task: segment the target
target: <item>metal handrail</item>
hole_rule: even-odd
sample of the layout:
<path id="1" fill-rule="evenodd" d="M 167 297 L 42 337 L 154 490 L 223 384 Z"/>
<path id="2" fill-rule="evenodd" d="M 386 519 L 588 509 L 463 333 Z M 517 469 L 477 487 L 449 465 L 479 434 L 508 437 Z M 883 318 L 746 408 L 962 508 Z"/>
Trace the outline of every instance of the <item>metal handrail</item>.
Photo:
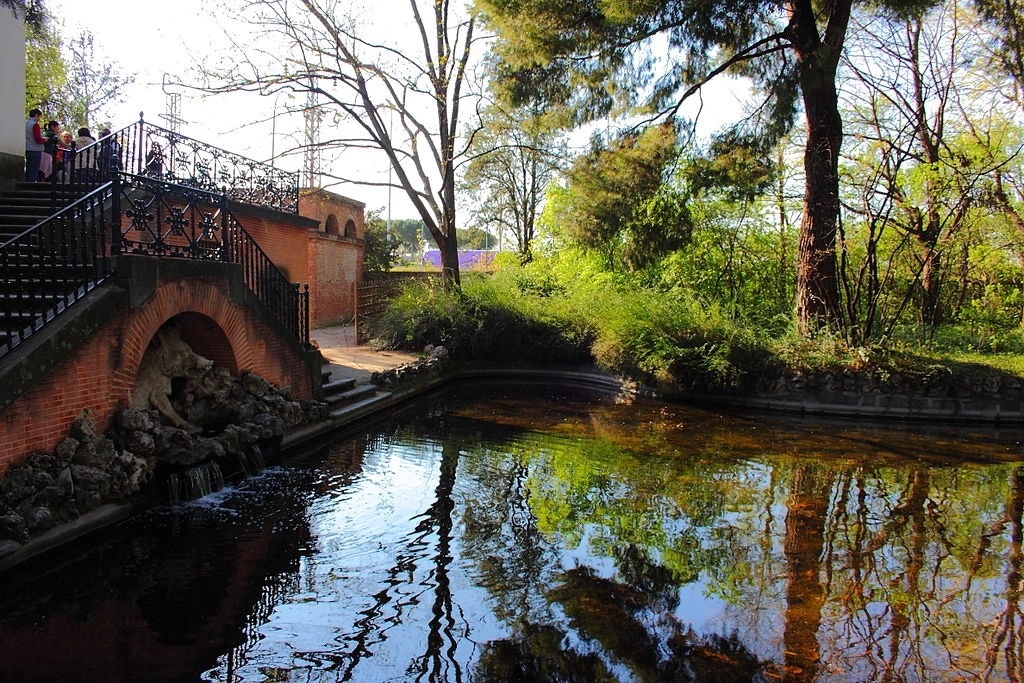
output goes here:
<path id="1" fill-rule="evenodd" d="M 147 255 L 221 261 L 241 264 L 245 284 L 280 322 L 305 345 L 309 347 L 309 287 L 300 290 L 298 283 L 291 283 L 228 209 L 228 197 L 146 176 L 121 174 L 115 194 L 115 210 L 121 219 L 112 240 L 112 253 Z"/>
<path id="2" fill-rule="evenodd" d="M 0 356 L 5 355 L 113 274 L 114 268 L 110 259 L 105 258 L 109 252 L 108 238 L 110 234 L 108 202 L 113 193 L 113 184 L 108 182 L 83 196 L 49 217 L 0 245 Z"/>
<path id="3" fill-rule="evenodd" d="M 257 296 L 271 314 L 308 349 L 310 341 L 308 284 L 302 289 L 283 274 L 228 209 L 228 197 L 143 176 L 113 172 L 110 179 L 46 219 L 0 245 L 0 358 L 5 355 L 115 273 L 117 260 L 108 255 L 133 254 L 240 263 L 244 284 Z M 82 186 L 68 183 L 65 191 Z"/>
<path id="4" fill-rule="evenodd" d="M 224 195 L 230 200 L 291 213 L 298 213 L 299 173 L 280 170 L 272 166 L 145 122 L 140 112 L 140 120 L 81 148 L 62 151 L 62 168 L 53 174 L 55 206 L 59 204 L 62 192 L 73 192 L 77 186 L 106 182 L 116 172 L 148 177 L 196 189 Z"/>

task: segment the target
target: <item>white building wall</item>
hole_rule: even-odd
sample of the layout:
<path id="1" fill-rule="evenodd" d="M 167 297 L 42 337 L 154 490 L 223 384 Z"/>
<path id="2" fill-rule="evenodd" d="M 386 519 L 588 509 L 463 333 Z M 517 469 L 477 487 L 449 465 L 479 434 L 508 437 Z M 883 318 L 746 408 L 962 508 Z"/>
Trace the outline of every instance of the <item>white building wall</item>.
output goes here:
<path id="1" fill-rule="evenodd" d="M 28 113 L 24 111 L 25 89 L 25 27 L 22 17 L 16 17 L 10 9 L 0 6 L 0 188 L 24 177 L 24 123 Z"/>

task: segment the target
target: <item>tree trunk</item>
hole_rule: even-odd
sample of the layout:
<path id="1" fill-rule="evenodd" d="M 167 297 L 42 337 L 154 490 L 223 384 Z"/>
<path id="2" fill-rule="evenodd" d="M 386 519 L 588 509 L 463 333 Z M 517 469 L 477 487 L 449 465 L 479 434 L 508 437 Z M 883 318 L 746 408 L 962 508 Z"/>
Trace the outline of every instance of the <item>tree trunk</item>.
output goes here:
<path id="1" fill-rule="evenodd" d="M 797 56 L 799 79 L 807 123 L 807 139 L 804 156 L 805 184 L 804 207 L 800 230 L 797 259 L 797 318 L 801 333 L 811 333 L 824 328 L 843 329 L 843 318 L 839 298 L 836 239 L 839 216 L 839 194 L 838 161 L 843 132 L 835 80 L 849 18 L 852 0 L 838 0 L 833 4 L 824 39 L 820 36 L 810 0 L 792 0 L 790 7 L 791 16 L 787 32 Z"/>

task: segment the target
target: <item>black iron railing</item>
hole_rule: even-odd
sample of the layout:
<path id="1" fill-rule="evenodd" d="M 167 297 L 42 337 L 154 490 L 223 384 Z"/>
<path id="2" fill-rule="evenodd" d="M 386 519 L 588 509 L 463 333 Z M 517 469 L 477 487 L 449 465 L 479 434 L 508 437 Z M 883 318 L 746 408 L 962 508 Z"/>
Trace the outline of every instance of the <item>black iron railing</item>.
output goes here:
<path id="1" fill-rule="evenodd" d="M 116 172 L 148 177 L 187 187 L 224 195 L 230 200 L 292 213 L 298 212 L 299 173 L 282 171 L 269 164 L 262 163 L 145 122 L 140 114 L 139 121 L 80 148 L 60 151 L 62 168 L 53 174 L 55 202 L 59 203 L 61 192 L 77 186 L 106 182 Z"/>
<path id="2" fill-rule="evenodd" d="M 115 186 L 115 212 L 122 217 L 112 238 L 112 253 L 134 254 L 232 262 L 241 265 L 245 284 L 280 322 L 305 345 L 309 345 L 309 289 L 289 281 L 228 209 L 226 197 L 195 188 L 185 187 L 151 177 L 120 174 Z"/>
<path id="3" fill-rule="evenodd" d="M 109 253 L 109 237 L 111 233 L 109 203 L 113 186 L 108 183 L 83 196 L 50 217 L 0 245 L 0 356 L 4 355 L 114 273 L 112 260 L 105 258 Z"/>

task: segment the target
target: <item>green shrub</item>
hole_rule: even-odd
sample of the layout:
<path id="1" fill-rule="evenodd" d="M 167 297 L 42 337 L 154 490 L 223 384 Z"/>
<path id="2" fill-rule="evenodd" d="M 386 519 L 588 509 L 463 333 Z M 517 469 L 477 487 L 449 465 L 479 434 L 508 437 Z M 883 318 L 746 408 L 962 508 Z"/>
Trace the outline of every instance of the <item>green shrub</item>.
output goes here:
<path id="1" fill-rule="evenodd" d="M 669 388 L 711 392 L 731 392 L 769 388 L 785 372 L 817 373 L 841 371 L 918 374 L 949 373 L 948 364 L 957 362 L 953 347 L 960 353 L 984 351 L 1024 351 L 1024 335 L 1017 326 L 989 326 L 985 337 L 973 321 L 941 328 L 929 344 L 892 342 L 884 347 L 851 346 L 841 335 L 818 334 L 813 338 L 800 337 L 781 316 L 771 326 L 772 338 L 768 330 L 744 328 L 716 307 L 703 303 L 681 286 L 666 289 L 645 285 L 632 276 L 607 272 L 599 258 L 577 251 L 568 250 L 521 266 L 515 259 L 502 260 L 493 275 L 466 273 L 460 291 L 448 291 L 437 280 L 411 283 L 383 314 L 368 324 L 375 347 L 422 349 L 426 344 L 445 345 L 454 358 L 500 362 L 526 361 L 568 363 L 592 362 L 608 371 L 646 383 Z"/>

